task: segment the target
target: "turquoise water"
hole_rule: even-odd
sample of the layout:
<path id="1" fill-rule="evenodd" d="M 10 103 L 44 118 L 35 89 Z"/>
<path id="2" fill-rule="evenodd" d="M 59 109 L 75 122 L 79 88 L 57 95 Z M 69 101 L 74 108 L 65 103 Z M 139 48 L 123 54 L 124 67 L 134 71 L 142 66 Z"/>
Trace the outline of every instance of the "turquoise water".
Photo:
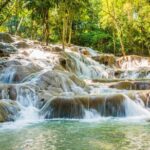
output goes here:
<path id="1" fill-rule="evenodd" d="M 0 150 L 150 150 L 150 123 L 143 121 L 136 122 L 124 121 L 119 121 L 111 119 L 110 120 L 95 122 L 72 121 L 62 120 L 54 121 L 50 120 L 28 125 L 21 128 L 6 128 L 2 125 L 0 129 Z"/>

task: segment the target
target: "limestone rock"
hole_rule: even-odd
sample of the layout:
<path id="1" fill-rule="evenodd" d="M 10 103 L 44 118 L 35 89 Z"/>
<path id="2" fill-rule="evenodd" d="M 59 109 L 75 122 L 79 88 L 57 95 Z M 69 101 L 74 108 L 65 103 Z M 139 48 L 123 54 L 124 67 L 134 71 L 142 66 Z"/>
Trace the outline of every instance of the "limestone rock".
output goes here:
<path id="1" fill-rule="evenodd" d="M 110 54 L 102 54 L 97 56 L 91 57 L 96 61 L 97 61 L 101 64 L 109 65 L 110 66 L 115 65 L 115 63 L 116 59 L 114 55 Z"/>
<path id="2" fill-rule="evenodd" d="M 67 96 L 69 97 L 64 96 L 58 97 L 54 97 L 48 101 L 47 102 L 43 107 L 41 111 L 41 114 L 45 116 L 45 118 L 83 118 L 85 115 L 85 110 L 94 110 L 102 116 L 108 116 L 121 117 L 126 115 L 124 103 L 125 98 L 123 95 L 119 94 L 113 94 L 115 95 L 106 96 L 108 95 L 102 96 L 98 95 L 94 96 Z"/>
<path id="3" fill-rule="evenodd" d="M 3 57 L 10 56 L 8 55 L 13 54 L 17 52 L 17 49 L 13 46 L 11 44 L 5 43 L 0 42 L 0 56 Z"/>
<path id="4" fill-rule="evenodd" d="M 10 35 L 11 34 L 5 33 L 0 33 L 0 42 L 8 43 L 12 43 L 14 41 Z"/>
<path id="5" fill-rule="evenodd" d="M 24 41 L 18 41 L 13 44 L 16 48 L 29 48 L 29 45 Z"/>
<path id="6" fill-rule="evenodd" d="M 20 109 L 19 108 L 19 107 L 16 102 L 9 100 L 0 100 L 0 122 L 10 121 L 14 121 L 19 114 Z"/>
<path id="7" fill-rule="evenodd" d="M 122 81 L 120 82 L 111 84 L 110 87 L 113 88 L 121 89 L 132 90 L 146 90 L 150 89 L 150 83 L 145 81 L 146 82 L 142 81 Z"/>
<path id="8" fill-rule="evenodd" d="M 6 68 L 6 69 L 4 68 L 1 73 L 0 80 L 1 82 L 6 83 L 15 83 L 20 82 L 26 77 L 32 74 L 33 73 L 34 73 L 38 71 L 40 71 L 38 70 L 40 69 L 35 66 L 34 65 L 30 66 L 14 65 L 11 66 Z"/>

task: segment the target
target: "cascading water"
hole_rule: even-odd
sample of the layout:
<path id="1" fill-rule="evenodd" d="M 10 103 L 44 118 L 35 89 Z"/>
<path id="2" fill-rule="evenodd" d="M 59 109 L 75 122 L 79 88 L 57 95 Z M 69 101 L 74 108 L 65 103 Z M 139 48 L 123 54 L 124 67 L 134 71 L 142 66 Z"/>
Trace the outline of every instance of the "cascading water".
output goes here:
<path id="1" fill-rule="evenodd" d="M 14 76 L 16 72 L 14 68 L 12 67 L 10 68 L 6 68 L 8 69 L 4 70 L 4 73 L 3 71 L 0 77 L 0 82 L 5 83 L 12 83 L 12 82 L 14 78 Z"/>
<path id="2" fill-rule="evenodd" d="M 88 48 L 90 56 L 86 56 L 79 52 L 74 52 L 67 48 L 67 50 L 58 52 L 56 51 L 45 51 L 41 45 L 35 45 L 31 42 L 30 48 L 20 48 L 17 54 L 13 54 L 9 59 L 9 63 L 4 65 L 0 71 L 0 95 L 2 99 L 15 100 L 20 110 L 19 115 L 16 121 L 19 125 L 22 124 L 34 122 L 44 118 L 49 119 L 58 118 L 85 119 L 89 120 L 113 117 L 125 118 L 130 117 L 144 117 L 149 118 L 150 114 L 149 109 L 145 105 L 143 99 L 138 97 L 132 98 L 129 92 L 126 88 L 112 88 L 110 81 L 116 82 L 117 85 L 119 80 L 132 79 L 149 78 L 149 73 L 138 72 L 141 67 L 148 67 L 149 63 L 148 59 L 138 59 L 130 57 L 126 60 L 120 61 L 118 69 L 114 63 L 113 67 L 102 64 L 92 59 L 92 56 L 96 56 L 98 54 L 89 49 Z M 121 72 L 118 76 L 114 75 L 116 70 Z M 21 62 L 16 65 L 15 61 Z M 55 50 L 54 45 L 51 50 Z"/>
<path id="3" fill-rule="evenodd" d="M 21 107 L 20 118 L 18 118 L 26 121 L 37 121 L 39 118 L 39 114 L 38 116 L 39 110 L 37 107 L 36 109 L 36 105 L 38 104 L 36 104 L 38 100 L 38 97 L 35 92 L 34 89 L 30 89 L 29 87 L 17 87 L 17 101 L 20 107 Z"/>
<path id="4" fill-rule="evenodd" d="M 68 66 L 69 67 L 71 71 L 75 71 L 73 72 L 75 73 L 82 78 L 93 79 L 99 78 L 103 78 L 107 79 L 109 78 L 113 78 L 113 74 L 114 74 L 112 69 L 111 68 L 107 68 L 103 65 L 98 63 L 98 62 L 95 61 L 90 58 L 86 58 L 86 57 L 80 54 L 74 52 L 71 52 L 67 53 L 73 62 L 74 64 L 73 63 L 74 67 L 74 70 Z"/>

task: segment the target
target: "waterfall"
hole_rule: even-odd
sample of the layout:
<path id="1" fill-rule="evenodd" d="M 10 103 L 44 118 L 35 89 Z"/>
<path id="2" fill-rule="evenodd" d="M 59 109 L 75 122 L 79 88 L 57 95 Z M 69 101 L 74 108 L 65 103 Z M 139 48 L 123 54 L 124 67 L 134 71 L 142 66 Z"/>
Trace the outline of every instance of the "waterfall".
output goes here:
<path id="1" fill-rule="evenodd" d="M 5 83 L 12 83 L 14 79 L 14 76 L 16 72 L 14 68 L 12 67 L 8 67 L 10 68 L 6 68 L 2 73 L 0 76 L 0 82 Z"/>
<path id="2" fill-rule="evenodd" d="M 138 86 L 143 88 L 127 88 L 123 83 L 118 85 L 124 87 L 117 87 L 118 81 L 129 79 L 135 80 L 142 78 L 148 80 L 150 72 L 144 69 L 149 67 L 149 60 L 146 58 L 131 56 L 127 56 L 127 59 L 112 57 L 117 61 L 110 65 L 94 60 L 93 56 L 97 56 L 99 52 L 96 52 L 91 49 L 86 48 L 89 52 L 87 56 L 81 52 L 73 51 L 68 47 L 66 51 L 55 51 L 55 47 L 45 47 L 31 42 L 30 48 L 18 49 L 18 53 L 12 55 L 3 63 L 1 63 L 0 74 L 0 98 L 6 100 L 14 101 L 19 109 L 18 111 L 19 115 L 15 122 L 19 125 L 38 121 L 42 119 L 64 118 L 71 119 L 87 119 L 118 118 L 142 117 L 149 118 L 150 116 L 149 107 L 145 100 L 149 94 L 149 92 L 142 97 L 137 97 L 135 89 L 144 94 L 143 91 L 150 90 L 148 82 L 144 84 L 143 80 L 135 84 L 128 81 L 124 83 L 130 86 Z M 129 94 L 133 92 L 134 98 Z"/>
<path id="3" fill-rule="evenodd" d="M 83 55 L 73 52 L 68 52 L 70 53 L 67 53 L 72 62 L 74 62 L 74 67 L 70 68 L 72 66 L 69 66 L 69 68 L 72 72 L 73 71 L 79 76 L 83 78 L 91 79 L 104 78 L 104 79 L 113 78 L 114 73 L 112 69 L 108 67 L 103 66 L 105 65 L 99 64 L 99 63 L 95 61 L 90 58 L 87 58 Z"/>
<path id="4" fill-rule="evenodd" d="M 149 117 L 150 119 L 150 112 L 142 106 L 140 102 L 135 102 L 126 96 L 126 100 L 124 102 L 125 108 L 125 112 L 127 117 L 143 117 L 141 116 L 145 117 Z"/>
<path id="5" fill-rule="evenodd" d="M 125 94 L 123 95 L 125 99 L 124 100 L 122 104 L 121 105 L 118 103 L 119 106 L 117 110 L 113 110 L 113 104 L 110 105 L 111 109 L 112 108 L 111 112 L 112 110 L 112 115 L 115 113 L 116 115 L 116 117 L 122 118 L 122 116 L 125 116 L 126 120 L 128 117 L 129 119 L 133 118 L 134 119 L 145 118 L 149 119 L 150 117 L 150 111 L 145 108 L 142 101 L 140 99 L 136 100 L 133 100 L 131 99 L 126 95 Z M 111 115 L 107 116 L 106 112 L 107 110 L 105 109 L 108 109 L 106 105 L 104 104 L 102 108 L 100 110 L 90 109 L 85 109 L 84 112 L 85 110 L 84 120 L 87 121 L 97 121 L 101 120 L 108 119 L 113 116 L 111 116 Z"/>
<path id="6" fill-rule="evenodd" d="M 39 114 L 39 109 L 37 107 L 38 97 L 34 89 L 31 88 L 27 86 L 18 86 L 17 89 L 17 97 L 16 99 L 21 109 L 20 116 L 18 119 L 18 120 L 22 120 L 28 122 L 36 121 L 40 119 Z"/>

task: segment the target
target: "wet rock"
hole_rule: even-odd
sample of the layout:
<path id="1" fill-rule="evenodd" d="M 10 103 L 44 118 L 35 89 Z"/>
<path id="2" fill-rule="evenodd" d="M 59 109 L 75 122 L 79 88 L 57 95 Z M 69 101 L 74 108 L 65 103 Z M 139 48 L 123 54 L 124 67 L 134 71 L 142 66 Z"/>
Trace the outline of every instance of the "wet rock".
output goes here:
<path id="1" fill-rule="evenodd" d="M 62 52 L 64 50 L 58 46 L 56 46 L 52 48 L 52 51 L 55 52 Z"/>
<path id="2" fill-rule="evenodd" d="M 13 54 L 17 52 L 17 49 L 13 46 L 7 43 L 4 43 L 0 42 L 0 56 L 3 57 L 10 56 L 8 55 Z"/>
<path id="3" fill-rule="evenodd" d="M 52 101 L 49 105 L 49 103 L 46 103 L 42 111 L 44 112 L 45 119 L 46 118 L 83 118 L 84 114 L 84 110 L 82 105 L 78 101 L 65 98 L 57 98 L 53 100 Z"/>
<path id="4" fill-rule="evenodd" d="M 24 41 L 18 41 L 13 44 L 16 48 L 29 48 L 31 46 L 29 45 Z"/>
<path id="5" fill-rule="evenodd" d="M 90 56 L 90 51 L 89 53 L 88 49 L 84 48 L 82 50 L 81 48 L 81 53 L 86 56 Z"/>
<path id="6" fill-rule="evenodd" d="M 70 48 L 72 51 L 79 52 L 79 47 L 77 46 L 73 46 Z"/>
<path id="7" fill-rule="evenodd" d="M 146 66 L 149 66 L 150 62 L 150 61 L 149 57 L 145 57 L 134 55 L 127 55 L 129 56 L 121 57 L 117 58 L 116 61 L 116 66 L 123 69 L 128 69 L 132 70 L 132 69 L 134 70 L 138 68 L 139 68 L 143 67 L 142 68 Z"/>
<path id="8" fill-rule="evenodd" d="M 116 59 L 114 55 L 110 54 L 102 54 L 97 56 L 91 57 L 96 61 L 97 61 L 101 64 L 109 65 L 110 66 L 115 65 Z"/>
<path id="9" fill-rule="evenodd" d="M 0 78 L 0 81 L 4 83 L 15 83 L 20 82 L 26 77 L 32 74 L 33 73 L 38 72 L 36 71 L 40 71 L 38 70 L 40 69 L 35 66 L 34 65 L 30 66 L 14 65 L 15 66 L 11 66 L 5 69 L 5 68 L 2 70 Z"/>
<path id="10" fill-rule="evenodd" d="M 117 75 L 116 73 L 118 72 L 115 72 L 115 76 L 123 79 L 134 79 L 132 80 L 137 79 L 145 79 L 143 78 L 148 79 L 149 78 L 150 70 L 150 68 L 144 69 L 146 68 L 139 68 L 135 71 L 136 70 L 131 70 L 123 71 L 123 69 L 120 73 L 120 74 Z"/>
<path id="11" fill-rule="evenodd" d="M 42 48 L 46 51 L 52 51 L 52 47 L 48 46 L 42 46 Z"/>
<path id="12" fill-rule="evenodd" d="M 9 100 L 0 100 L 0 122 L 13 121 L 14 121 L 19 114 L 20 109 L 19 108 L 19 107 L 16 102 Z"/>
<path id="13" fill-rule="evenodd" d="M 8 43 L 12 43 L 14 41 L 10 35 L 11 34 L 5 33 L 0 33 L 0 42 Z"/>
<path id="14" fill-rule="evenodd" d="M 84 47 L 76 46 L 71 46 L 70 49 L 71 50 L 75 52 L 79 52 L 79 53 L 84 55 L 87 56 L 91 56 L 91 54 L 88 47 Z"/>
<path id="15" fill-rule="evenodd" d="M 64 58 L 59 58 L 59 62 L 62 67 L 66 68 L 67 62 L 68 61 Z"/>
<path id="16" fill-rule="evenodd" d="M 1 82 L 0 87 L 0 99 L 5 99 L 16 100 L 17 96 L 17 94 L 16 85 L 12 84 L 2 84 Z"/>
<path id="17" fill-rule="evenodd" d="M 84 93 L 82 94 L 86 93 L 86 84 L 82 81 L 76 77 L 73 76 L 73 74 L 66 72 L 55 70 L 56 71 L 52 70 L 54 71 L 48 71 L 42 74 L 37 78 L 36 83 L 41 89 L 48 89 L 48 87 L 53 87 L 62 89 L 63 92 L 74 92 L 75 94 Z"/>
<path id="18" fill-rule="evenodd" d="M 150 83 L 145 81 L 146 82 L 142 81 L 144 82 L 140 81 L 124 81 L 110 85 L 111 88 L 123 89 L 130 90 L 146 90 L 150 89 Z"/>
<path id="19" fill-rule="evenodd" d="M 1 58 L 0 63 L 0 73 L 2 73 L 2 70 L 7 68 L 8 67 L 16 65 L 21 65 L 20 61 L 18 60 L 8 60 L 8 58 L 7 58 L 3 60 Z M 4 58 L 3 56 L 2 58 Z"/>
<path id="20" fill-rule="evenodd" d="M 123 103 L 125 99 L 123 95 L 120 94 L 116 95 L 118 94 L 114 95 L 113 95 L 106 97 L 105 108 L 104 115 L 107 116 L 113 116 L 122 117 L 126 115 L 125 111 L 125 107 L 124 103 Z"/>
<path id="21" fill-rule="evenodd" d="M 150 91 L 148 90 L 144 90 L 146 91 L 137 91 L 133 93 L 131 93 L 129 94 L 131 98 L 135 100 L 136 101 L 138 101 L 142 106 L 142 102 L 144 106 L 142 107 L 150 108 Z"/>
<path id="22" fill-rule="evenodd" d="M 53 69 L 54 70 L 61 71 L 65 71 L 65 68 L 60 65 L 55 65 Z"/>
<path id="23" fill-rule="evenodd" d="M 17 91 L 15 86 L 11 85 L 10 85 L 7 90 L 8 90 L 9 99 L 14 100 L 18 99 L 17 98 Z"/>
<path id="24" fill-rule="evenodd" d="M 125 98 L 123 95 L 119 94 L 115 94 L 115 95 L 106 96 L 108 95 L 103 96 L 75 96 L 55 97 L 49 100 L 43 107 L 41 111 L 41 114 L 45 116 L 45 118 L 83 118 L 85 115 L 85 110 L 94 110 L 98 112 L 101 116 L 108 116 L 121 117 L 126 115 L 124 102 Z"/>

